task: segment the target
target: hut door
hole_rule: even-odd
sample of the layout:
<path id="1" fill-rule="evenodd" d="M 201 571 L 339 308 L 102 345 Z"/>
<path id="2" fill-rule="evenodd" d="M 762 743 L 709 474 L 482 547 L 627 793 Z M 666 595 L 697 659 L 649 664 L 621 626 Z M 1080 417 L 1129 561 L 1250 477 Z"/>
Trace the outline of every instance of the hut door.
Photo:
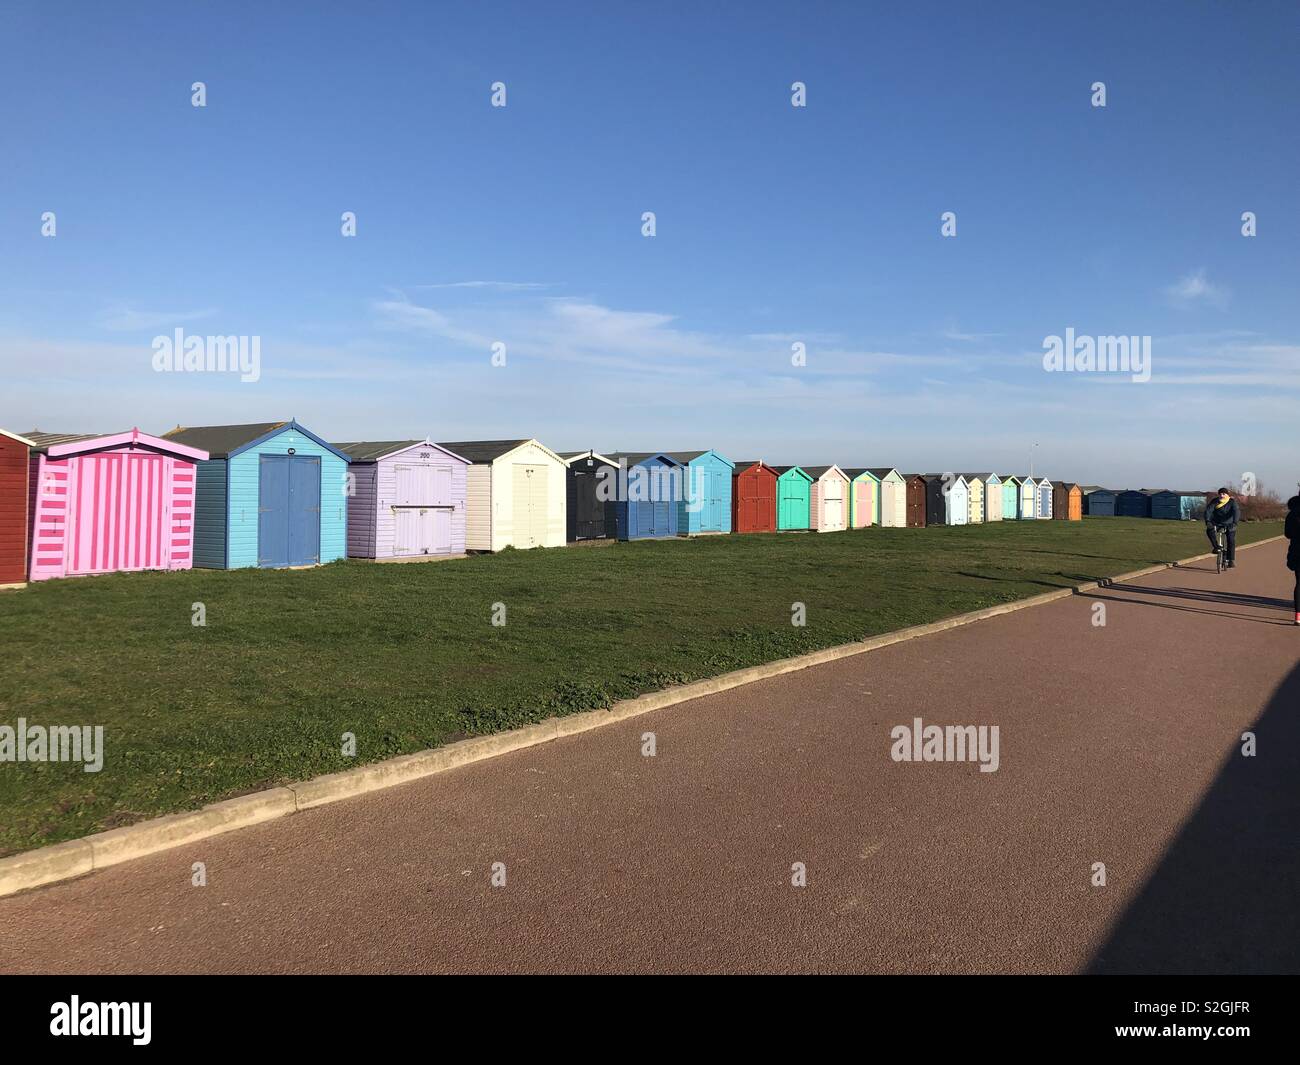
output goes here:
<path id="1" fill-rule="evenodd" d="M 704 521 L 701 528 L 708 531 L 721 531 L 723 527 L 722 477 L 720 471 L 711 467 L 707 469 L 705 488 L 705 506 Z"/>
<path id="2" fill-rule="evenodd" d="M 917 482 L 912 482 L 907 485 L 908 501 L 908 508 L 907 523 L 908 527 L 924 527 L 926 523 L 925 518 L 925 491 L 924 484 Z"/>
<path id="3" fill-rule="evenodd" d="M 807 524 L 806 515 L 800 515 L 802 501 L 798 483 L 792 479 L 784 481 L 778 483 L 779 503 L 778 525 L 782 528 L 796 529 L 803 527 Z"/>
<path id="4" fill-rule="evenodd" d="M 450 554 L 452 550 L 452 507 L 438 507 L 430 510 L 430 527 L 431 545 L 429 553 L 438 554 Z"/>
<path id="5" fill-rule="evenodd" d="M 450 496 L 450 468 L 444 466 L 422 465 L 396 465 L 394 470 L 395 478 L 395 492 L 394 505 L 424 507 L 446 503 Z"/>
<path id="6" fill-rule="evenodd" d="M 261 454 L 259 458 L 258 566 L 270 568 L 313 564 L 319 562 L 320 529 L 320 459 L 316 456 Z"/>
<path id="7" fill-rule="evenodd" d="M 451 550 L 451 507 L 394 507 L 394 555 L 401 556 L 438 554 L 449 554 Z"/>
<path id="8" fill-rule="evenodd" d="M 862 526 L 871 526 L 875 520 L 876 500 L 876 487 L 873 481 L 865 479 L 858 483 L 858 493 L 860 501 L 858 505 L 858 524 Z"/>
<path id="9" fill-rule="evenodd" d="M 823 528 L 835 530 L 843 528 L 845 524 L 844 517 L 844 503 L 841 484 L 838 480 L 830 479 L 822 482 L 823 500 Z"/>
<path id="10" fill-rule="evenodd" d="M 262 567 L 282 567 L 288 565 L 289 455 L 261 454 L 259 461 L 258 565 Z"/>
<path id="11" fill-rule="evenodd" d="M 576 510 L 575 519 L 575 533 L 578 540 L 605 536 L 604 506 L 597 498 L 597 477 L 594 472 L 587 470 L 575 470 L 574 478 Z"/>
<path id="12" fill-rule="evenodd" d="M 293 566 L 319 564 L 320 548 L 321 482 L 321 464 L 318 456 L 289 456 L 289 564 Z"/>
<path id="13" fill-rule="evenodd" d="M 165 456 L 145 453 L 110 453 L 83 456 L 77 464 L 76 505 L 72 512 L 66 540 L 67 574 L 83 574 L 165 567 L 169 555 L 165 547 L 170 540 L 170 501 L 166 498 L 169 481 Z"/>
<path id="14" fill-rule="evenodd" d="M 513 545 L 520 548 L 527 548 L 541 545 L 545 541 L 547 510 L 547 467 L 540 465 L 515 464 L 513 468 Z"/>
<path id="15" fill-rule="evenodd" d="M 739 493 L 738 502 L 738 523 L 740 527 L 737 531 L 750 531 L 762 529 L 766 527 L 762 512 L 761 480 L 755 475 L 738 477 L 735 490 Z"/>

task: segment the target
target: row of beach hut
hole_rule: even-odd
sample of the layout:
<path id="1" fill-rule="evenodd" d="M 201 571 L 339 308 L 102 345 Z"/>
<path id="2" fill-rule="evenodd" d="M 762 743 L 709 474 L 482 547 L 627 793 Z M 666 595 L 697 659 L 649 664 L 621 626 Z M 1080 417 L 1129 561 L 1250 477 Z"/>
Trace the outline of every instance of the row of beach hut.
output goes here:
<path id="1" fill-rule="evenodd" d="M 1084 513 L 1091 516 L 1109 516 L 1142 517 L 1171 520 L 1197 520 L 1203 518 L 1207 503 L 1217 495 L 1216 491 L 1193 490 L 1143 489 L 1113 490 L 1094 485 L 1084 486 Z"/>
<path id="2" fill-rule="evenodd" d="M 769 465 L 761 461 L 734 462 L 711 450 L 649 453 L 555 452 L 533 439 L 437 442 L 425 440 L 327 442 L 295 421 L 175 429 L 156 437 L 136 429 L 112 435 L 0 432 L 0 587 L 64 576 L 128 570 L 310 566 L 346 558 L 390 559 L 446 556 L 605 539 L 629 540 L 734 533 L 955 525 L 1016 519 L 1081 519 L 1086 496 L 1078 484 L 990 473 L 906 474 L 892 468 Z M 1105 490 L 1090 485 L 1091 513 L 1106 514 Z M 1127 514 L 1122 493 L 1109 513 Z"/>

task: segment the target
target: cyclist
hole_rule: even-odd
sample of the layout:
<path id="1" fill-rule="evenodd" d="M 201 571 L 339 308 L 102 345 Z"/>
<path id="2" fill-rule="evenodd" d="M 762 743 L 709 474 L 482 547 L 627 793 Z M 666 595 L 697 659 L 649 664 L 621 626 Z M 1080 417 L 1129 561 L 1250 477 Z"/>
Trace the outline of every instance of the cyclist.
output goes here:
<path id="1" fill-rule="evenodd" d="M 1235 534 L 1240 515 L 1240 509 L 1236 500 L 1232 498 L 1228 488 L 1223 487 L 1219 489 L 1217 497 L 1207 505 L 1205 517 L 1207 535 L 1212 547 L 1217 549 L 1215 537 L 1216 528 L 1223 531 L 1226 548 L 1225 555 L 1226 568 L 1235 567 Z"/>
<path id="2" fill-rule="evenodd" d="M 1285 521 L 1284 532 L 1289 542 L 1287 560 L 1287 565 L 1295 574 L 1295 587 L 1293 601 L 1295 615 L 1294 624 L 1300 626 L 1300 495 L 1288 499 L 1288 513 Z"/>

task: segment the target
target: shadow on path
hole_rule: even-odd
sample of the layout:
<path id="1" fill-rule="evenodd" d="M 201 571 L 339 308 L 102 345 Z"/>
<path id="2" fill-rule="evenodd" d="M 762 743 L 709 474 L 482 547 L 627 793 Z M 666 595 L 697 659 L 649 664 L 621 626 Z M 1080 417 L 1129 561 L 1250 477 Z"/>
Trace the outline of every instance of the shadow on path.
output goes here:
<path id="1" fill-rule="evenodd" d="M 1152 602 L 1115 595 L 1105 595 L 1094 592 L 1077 593 L 1079 597 L 1094 601 L 1112 602 L 1127 605 L 1135 605 L 1193 613 L 1199 615 L 1220 617 L 1260 624 L 1277 626 L 1294 627 L 1292 621 L 1279 617 L 1275 618 L 1208 608 L 1203 606 L 1180 605 L 1166 602 Z M 1300 651 L 1300 638 L 1296 644 Z"/>
<path id="2" fill-rule="evenodd" d="M 1298 666 L 1283 681 L 1252 728 L 1257 738 L 1257 755 L 1245 758 L 1236 742 L 1216 779 L 1153 873 L 1087 968 L 1090 973 L 1224 974 L 1300 973 L 1300 777 L 1300 670 Z"/>
<path id="3" fill-rule="evenodd" d="M 1124 585 L 1126 589 L 1145 595 L 1179 598 L 1230 605 L 1252 606 L 1284 610 L 1289 610 L 1292 604 L 1290 598 L 1280 598 L 1223 591 L 1213 591 L 1202 589 L 1174 588 L 1164 588 Z"/>

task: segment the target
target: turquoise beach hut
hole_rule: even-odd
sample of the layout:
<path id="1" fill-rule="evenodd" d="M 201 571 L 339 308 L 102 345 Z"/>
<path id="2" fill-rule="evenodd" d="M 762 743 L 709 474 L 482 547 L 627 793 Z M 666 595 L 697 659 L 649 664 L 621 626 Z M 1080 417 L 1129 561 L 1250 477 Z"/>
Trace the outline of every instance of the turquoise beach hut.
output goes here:
<path id="1" fill-rule="evenodd" d="M 1001 478 L 1002 486 L 1002 520 L 1017 520 L 1020 516 L 1021 482 L 1015 475 L 1005 475 Z"/>
<path id="2" fill-rule="evenodd" d="M 809 530 L 811 526 L 811 487 L 813 478 L 799 466 L 775 466 L 778 475 L 777 488 L 777 530 L 784 531 Z"/>
<path id="3" fill-rule="evenodd" d="M 731 532 L 732 489 L 735 464 L 712 450 L 667 453 L 683 465 L 684 498 L 678 503 L 677 525 L 679 534 L 688 536 Z"/>
<path id="4" fill-rule="evenodd" d="M 280 568 L 308 566 L 344 559 L 346 553 L 349 456 L 294 421 L 174 429 L 163 438 L 208 452 L 210 459 L 198 463 L 195 502 L 194 567 L 228 569 L 251 567 Z"/>

